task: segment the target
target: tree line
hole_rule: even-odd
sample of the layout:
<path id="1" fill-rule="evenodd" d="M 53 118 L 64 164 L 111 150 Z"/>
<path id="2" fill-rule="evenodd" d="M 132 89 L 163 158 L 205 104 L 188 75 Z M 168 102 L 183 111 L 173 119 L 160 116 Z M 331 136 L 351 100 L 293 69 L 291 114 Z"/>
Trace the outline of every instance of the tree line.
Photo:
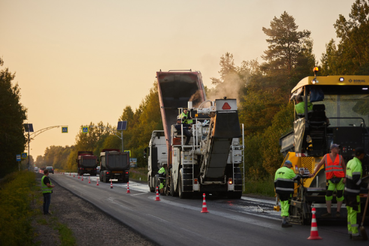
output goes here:
<path id="1" fill-rule="evenodd" d="M 262 61 L 255 60 L 243 61 L 237 66 L 232 54 L 227 52 L 220 57 L 219 78 L 211 78 L 213 88 L 205 88 L 208 99 L 222 98 L 225 96 L 238 99 L 240 122 L 245 125 L 245 152 L 246 174 L 248 180 L 271 179 L 275 171 L 282 163 L 283 157 L 280 153 L 279 138 L 292 127 L 293 117 L 293 105 L 289 101 L 291 89 L 303 78 L 312 74 L 313 66 L 320 66 L 320 75 L 369 75 L 369 46 L 367 36 L 369 29 L 369 0 L 355 0 L 351 7 L 348 19 L 340 14 L 334 25 L 338 42 L 332 38 L 326 45 L 326 49 L 319 60 L 312 54 L 313 43 L 310 30 L 299 30 L 294 18 L 286 12 L 272 19 L 269 27 L 262 27 L 268 46 L 261 57 Z M 132 156 L 138 158 L 138 166 L 147 166 L 143 154 L 143 149 L 147 146 L 153 130 L 163 129 L 158 98 L 157 86 L 155 82 L 149 93 L 142 101 L 138 108 L 134 111 L 130 106 L 126 106 L 118 120 L 127 120 L 127 129 L 124 133 L 124 148 L 131 150 Z M 121 140 L 108 130 L 116 127 L 105 125 L 101 122 L 95 124 L 91 122 L 94 127 L 86 134 L 80 131 L 76 137 L 76 143 L 72 146 L 51 146 L 45 150 L 45 155 L 37 157 L 36 165 L 52 165 L 56 168 L 72 170 L 76 168 L 77 150 L 91 150 L 97 157 L 103 148 L 121 148 Z M 0 131 L 0 137 L 5 135 Z"/>

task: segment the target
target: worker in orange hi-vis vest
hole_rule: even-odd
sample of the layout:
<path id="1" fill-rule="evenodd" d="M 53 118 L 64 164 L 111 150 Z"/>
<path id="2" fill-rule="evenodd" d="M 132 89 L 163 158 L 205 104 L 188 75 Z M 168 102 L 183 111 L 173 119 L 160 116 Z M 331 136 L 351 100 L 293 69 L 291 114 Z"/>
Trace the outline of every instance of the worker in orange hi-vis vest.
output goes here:
<path id="1" fill-rule="evenodd" d="M 331 153 L 325 155 L 316 167 L 310 177 L 314 177 L 322 165 L 325 164 L 325 170 L 327 185 L 328 186 L 325 197 L 327 209 L 327 213 L 322 215 L 322 217 L 327 217 L 331 216 L 331 208 L 333 196 L 333 193 L 336 189 L 337 210 L 336 217 L 340 217 L 340 211 L 344 198 L 343 193 L 345 185 L 346 178 L 346 166 L 345 162 L 343 158 L 339 153 L 339 145 L 333 143 L 331 146 Z"/>

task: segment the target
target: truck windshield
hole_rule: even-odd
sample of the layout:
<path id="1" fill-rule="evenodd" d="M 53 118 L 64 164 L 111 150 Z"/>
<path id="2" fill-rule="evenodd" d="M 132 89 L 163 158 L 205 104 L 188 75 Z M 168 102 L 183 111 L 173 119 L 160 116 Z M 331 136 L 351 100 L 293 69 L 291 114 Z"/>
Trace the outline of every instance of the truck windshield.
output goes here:
<path id="1" fill-rule="evenodd" d="M 361 126 L 365 123 L 367 127 L 369 123 L 369 95 L 361 94 L 352 94 L 338 95 L 326 94 L 323 101 L 317 102 L 312 103 L 315 104 L 325 104 L 325 109 L 326 117 L 329 118 L 330 127 L 351 126 Z"/>

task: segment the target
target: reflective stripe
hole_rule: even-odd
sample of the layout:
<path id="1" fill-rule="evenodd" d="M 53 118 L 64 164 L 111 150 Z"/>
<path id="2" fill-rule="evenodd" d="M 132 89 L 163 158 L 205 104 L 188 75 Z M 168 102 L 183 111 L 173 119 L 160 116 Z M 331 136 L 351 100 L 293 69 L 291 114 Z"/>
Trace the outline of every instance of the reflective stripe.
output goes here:
<path id="1" fill-rule="evenodd" d="M 278 178 L 274 181 L 277 182 L 275 181 L 279 181 L 292 182 L 293 184 L 294 181 L 290 179 Z"/>
<path id="2" fill-rule="evenodd" d="M 359 195 L 360 192 L 360 188 L 359 190 L 353 189 L 352 189 L 345 187 L 345 191 L 353 193 L 358 193 Z"/>
<path id="3" fill-rule="evenodd" d="M 345 175 L 344 171 L 342 167 L 342 159 L 341 155 L 338 154 L 334 160 L 333 162 L 329 153 L 324 156 L 325 166 L 326 179 L 328 180 L 332 179 L 334 177 L 343 178 Z"/>
<path id="4" fill-rule="evenodd" d="M 276 191 L 288 191 L 292 192 L 295 190 L 292 188 L 286 188 L 280 187 L 276 187 Z"/>
<path id="5" fill-rule="evenodd" d="M 360 185 L 362 180 L 360 179 L 356 184 L 356 185 Z"/>

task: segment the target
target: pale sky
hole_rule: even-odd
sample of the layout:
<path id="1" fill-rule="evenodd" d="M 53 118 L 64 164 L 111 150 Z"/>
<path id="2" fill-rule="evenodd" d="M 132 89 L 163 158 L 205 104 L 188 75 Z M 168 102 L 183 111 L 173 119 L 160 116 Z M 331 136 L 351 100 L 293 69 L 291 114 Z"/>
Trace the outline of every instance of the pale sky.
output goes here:
<path id="1" fill-rule="evenodd" d="M 155 80 L 156 70 L 189 69 L 201 71 L 205 86 L 211 86 L 210 77 L 218 77 L 220 57 L 227 52 L 233 53 L 237 67 L 244 60 L 254 60 L 263 61 L 260 57 L 267 48 L 266 36 L 261 27 L 270 27 L 270 23 L 275 16 L 279 18 L 284 11 L 293 16 L 300 30 L 309 30 L 314 43 L 314 53 L 319 61 L 329 40 L 336 37 L 333 25 L 341 13 L 347 18 L 354 0 L 0 0 L 0 56 L 5 62 L 3 66 L 16 73 L 15 83 L 19 83 L 21 90 L 21 102 L 28 110 L 28 122 L 33 124 L 35 131 L 51 126 L 68 125 L 69 134 L 61 134 L 61 128 L 49 130 L 36 137 L 31 143 L 31 154 L 35 159 L 39 155 L 43 155 L 46 148 L 53 145 L 58 146 L 73 145 L 80 126 L 102 121 L 115 126 L 125 107 L 129 105 L 135 110 L 149 92 Z"/>

